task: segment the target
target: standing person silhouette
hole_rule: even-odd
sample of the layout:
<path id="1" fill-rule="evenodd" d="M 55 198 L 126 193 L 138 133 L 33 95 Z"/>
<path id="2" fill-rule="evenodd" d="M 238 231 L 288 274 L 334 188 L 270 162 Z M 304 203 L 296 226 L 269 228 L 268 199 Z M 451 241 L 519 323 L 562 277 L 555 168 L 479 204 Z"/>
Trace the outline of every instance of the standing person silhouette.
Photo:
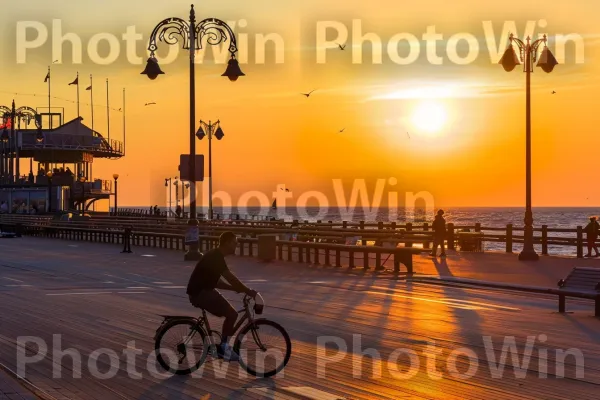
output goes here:
<path id="1" fill-rule="evenodd" d="M 586 257 L 592 257 L 592 248 L 595 252 L 594 258 L 600 256 L 597 245 L 596 246 L 596 241 L 600 232 L 600 225 L 597 220 L 597 217 L 594 216 L 590 217 L 590 222 L 586 225 L 585 229 L 587 241 L 588 252 Z"/>
<path id="2" fill-rule="evenodd" d="M 437 254 L 437 250 L 438 244 L 441 248 L 441 252 L 440 257 L 446 257 L 444 243 L 446 235 L 446 222 L 443 217 L 444 211 L 440 209 L 435 217 L 434 221 L 432 225 L 433 231 L 433 247 L 431 255 L 436 258 Z"/>

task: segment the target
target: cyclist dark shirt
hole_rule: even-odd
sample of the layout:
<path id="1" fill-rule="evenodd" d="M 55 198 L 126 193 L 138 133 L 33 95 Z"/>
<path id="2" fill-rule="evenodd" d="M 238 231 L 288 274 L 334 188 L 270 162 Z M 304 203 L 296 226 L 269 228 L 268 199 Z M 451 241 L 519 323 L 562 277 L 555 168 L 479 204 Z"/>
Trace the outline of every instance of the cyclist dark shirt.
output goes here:
<path id="1" fill-rule="evenodd" d="M 219 280 L 224 272 L 229 270 L 222 252 L 218 249 L 214 249 L 205 253 L 201 259 L 197 264 L 189 280 L 186 293 L 189 295 L 194 295 L 202 291 L 215 289 Z"/>

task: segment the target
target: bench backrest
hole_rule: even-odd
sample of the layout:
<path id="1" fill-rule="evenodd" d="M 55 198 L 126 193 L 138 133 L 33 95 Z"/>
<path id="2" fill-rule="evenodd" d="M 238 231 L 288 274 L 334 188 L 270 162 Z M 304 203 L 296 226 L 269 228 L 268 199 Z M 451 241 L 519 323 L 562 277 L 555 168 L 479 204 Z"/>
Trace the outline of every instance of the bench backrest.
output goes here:
<path id="1" fill-rule="evenodd" d="M 572 290 L 594 292 L 596 291 L 600 293 L 600 268 L 580 267 L 575 267 L 564 280 L 559 281 L 559 287 L 568 290 Z"/>

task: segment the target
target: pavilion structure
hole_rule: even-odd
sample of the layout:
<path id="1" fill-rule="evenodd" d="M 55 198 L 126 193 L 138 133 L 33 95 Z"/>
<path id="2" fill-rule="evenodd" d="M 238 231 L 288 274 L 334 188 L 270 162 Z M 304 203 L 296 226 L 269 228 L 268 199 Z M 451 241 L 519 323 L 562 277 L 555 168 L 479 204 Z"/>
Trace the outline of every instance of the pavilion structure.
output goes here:
<path id="1" fill-rule="evenodd" d="M 76 211 L 83 212 L 94 209 L 97 202 L 110 200 L 113 191 L 112 180 L 104 180 L 93 175 L 93 162 L 98 159 L 119 159 L 124 156 L 123 142 L 115 140 L 108 140 L 101 134 L 85 125 L 81 116 L 63 124 L 63 114 L 40 114 L 34 109 L 27 107 L 15 108 L 14 101 L 12 108 L 0 106 L 0 199 L 0 212 L 27 214 L 35 214 L 62 211 Z M 52 129 L 51 122 L 58 116 L 58 124 Z M 48 122 L 44 127 L 42 123 L 44 119 Z"/>

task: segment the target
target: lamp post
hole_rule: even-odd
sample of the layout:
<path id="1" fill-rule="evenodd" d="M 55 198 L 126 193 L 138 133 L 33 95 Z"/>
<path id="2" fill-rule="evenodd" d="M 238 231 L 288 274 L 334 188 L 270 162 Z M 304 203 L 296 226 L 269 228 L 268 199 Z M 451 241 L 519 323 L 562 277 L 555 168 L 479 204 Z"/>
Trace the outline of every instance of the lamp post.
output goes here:
<path id="1" fill-rule="evenodd" d="M 205 38 L 208 45 L 219 45 L 229 39 L 229 51 L 231 56 L 226 71 L 221 75 L 227 77 L 232 81 L 236 81 L 238 77 L 244 75 L 234 54 L 238 51 L 235 35 L 232 30 L 224 21 L 214 18 L 208 18 L 197 22 L 194 7 L 192 3 L 188 22 L 180 18 L 171 18 L 161 21 L 154 29 L 150 37 L 148 49 L 151 53 L 145 69 L 141 74 L 147 75 L 152 81 L 165 72 L 161 70 L 155 55 L 157 48 L 157 40 L 163 41 L 169 45 L 175 45 L 181 40 L 184 49 L 189 50 L 190 82 L 190 127 L 189 131 L 190 149 L 189 178 L 191 186 L 190 197 L 190 218 L 188 225 L 197 227 L 196 210 L 195 142 L 195 55 L 196 51 L 201 49 Z M 201 256 L 197 244 L 191 244 L 185 256 L 185 260 L 199 260 Z"/>
<path id="2" fill-rule="evenodd" d="M 182 184 L 182 213 L 185 218 L 185 189 L 189 189 L 190 185 L 189 183 L 184 183 L 186 184 Z"/>
<path id="3" fill-rule="evenodd" d="M 114 184 L 115 182 L 114 201 L 114 216 L 117 216 L 118 214 L 118 182 L 119 175 L 117 174 L 113 174 Z"/>
<path id="4" fill-rule="evenodd" d="M 175 190 L 176 208 L 176 215 L 177 213 L 177 209 L 179 206 L 179 182 L 180 181 L 176 180 L 173 182 L 173 186 L 175 186 Z M 177 215 L 178 219 L 180 216 L 181 215 Z"/>
<path id="5" fill-rule="evenodd" d="M 547 39 L 546 35 L 532 42 L 528 36 L 525 43 L 511 34 L 509 38 L 509 44 L 500 62 L 507 73 L 511 71 L 522 62 L 524 63 L 524 71 L 526 74 L 526 207 L 524 221 L 524 245 L 523 249 L 519 255 L 519 260 L 528 261 L 534 261 L 540 259 L 533 246 L 533 218 L 531 196 L 531 103 L 530 98 L 531 96 L 530 81 L 533 63 L 537 60 L 538 47 L 544 42 L 544 47 L 538 61 L 537 66 L 541 68 L 545 73 L 550 73 L 558 63 L 553 55 L 547 47 Z M 513 42 L 516 43 L 520 51 L 518 56 L 513 46 Z"/>
<path id="6" fill-rule="evenodd" d="M 8 181 L 7 177 L 8 173 L 8 154 L 7 149 L 9 138 L 8 130 L 6 126 L 6 124 L 0 137 L 0 139 L 2 143 L 2 181 L 6 183 Z"/>
<path id="7" fill-rule="evenodd" d="M 50 171 L 47 172 L 48 184 L 48 190 L 49 194 L 48 199 L 48 212 L 51 213 L 52 211 L 52 199 L 53 195 L 52 190 L 52 181 L 53 173 Z"/>
<path id="8" fill-rule="evenodd" d="M 84 210 L 85 194 L 85 184 L 86 178 L 85 176 L 81 176 L 79 180 L 81 184 L 81 197 L 80 202 L 81 214 L 83 215 Z"/>
<path id="9" fill-rule="evenodd" d="M 179 205 L 179 181 L 175 180 L 173 183 L 173 186 L 175 186 L 176 207 L 177 206 Z"/>
<path id="10" fill-rule="evenodd" d="M 196 134 L 196 135 L 200 141 L 206 136 L 208 136 L 209 150 L 209 220 L 213 220 L 212 193 L 212 144 L 211 146 L 213 134 L 217 139 L 217 140 L 221 140 L 224 136 L 223 130 L 221 129 L 219 119 L 213 124 L 210 120 L 208 124 L 201 120 L 200 125 Z M 204 133 L 206 129 L 208 133 Z"/>
<path id="11" fill-rule="evenodd" d="M 11 154 L 10 165 L 10 183 L 15 183 L 18 179 L 20 174 L 20 170 L 18 158 L 15 160 L 13 160 L 13 150 L 15 155 L 19 154 L 18 153 L 18 145 L 15 136 L 15 131 L 16 111 L 14 98 L 12 102 L 11 115 L 10 140 L 9 150 Z"/>
<path id="12" fill-rule="evenodd" d="M 171 210 L 172 198 L 171 200 L 172 189 L 170 185 L 172 178 L 165 178 L 165 187 L 167 187 L 169 191 L 168 211 L 167 214 L 168 215 L 170 214 Z"/>

